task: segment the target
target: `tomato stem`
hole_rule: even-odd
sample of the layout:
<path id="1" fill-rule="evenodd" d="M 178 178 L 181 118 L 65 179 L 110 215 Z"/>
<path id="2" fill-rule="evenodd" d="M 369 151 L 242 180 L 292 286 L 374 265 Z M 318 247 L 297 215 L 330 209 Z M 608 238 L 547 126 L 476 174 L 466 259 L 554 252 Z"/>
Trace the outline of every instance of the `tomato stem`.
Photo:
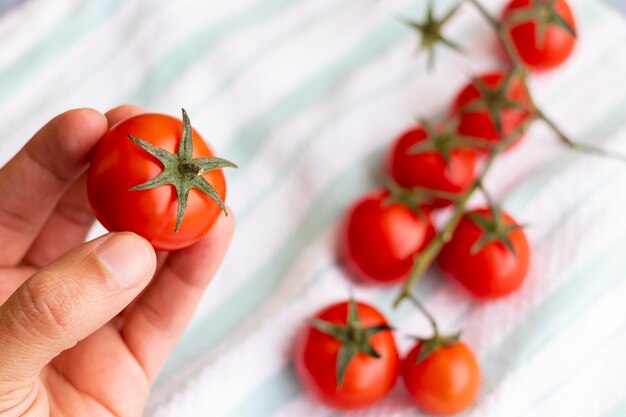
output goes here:
<path id="1" fill-rule="evenodd" d="M 535 117 L 547 124 L 550 129 L 556 134 L 560 141 L 572 150 L 602 157 L 610 158 L 622 162 L 626 162 L 626 155 L 585 144 L 577 142 L 568 137 L 550 118 L 543 113 L 543 111 L 536 106 L 534 106 Z"/>
<path id="2" fill-rule="evenodd" d="M 433 331 L 433 337 L 439 337 L 439 330 L 438 325 L 434 317 L 425 307 L 419 300 L 418 298 L 411 293 L 407 293 L 407 298 L 411 300 L 411 301 L 421 312 L 427 319 L 430 323 L 432 327 Z"/>
<path id="3" fill-rule="evenodd" d="M 400 293 L 396 298 L 393 305 L 397 308 L 403 301 L 411 296 L 411 290 L 435 259 L 444 245 L 451 239 L 454 232 L 465 212 L 465 208 L 470 198 L 476 190 L 480 187 L 489 171 L 492 167 L 497 156 L 522 134 L 524 133 L 532 121 L 532 119 L 528 118 L 493 148 L 492 148 L 480 174 L 471 186 L 462 194 L 458 198 L 454 205 L 454 211 L 450 220 L 421 253 L 416 256 L 413 266 L 405 283 Z"/>
<path id="4" fill-rule="evenodd" d="M 476 8 L 479 12 L 490 25 L 495 32 L 501 42 L 507 56 L 513 64 L 514 67 L 519 67 L 524 68 L 516 49 L 512 43 L 512 41 L 507 34 L 508 24 L 499 21 L 487 11 L 485 7 L 477 0 L 469 0 Z"/>
<path id="5" fill-rule="evenodd" d="M 409 208 L 417 214 L 422 216 L 423 212 L 423 206 L 430 204 L 437 199 L 442 199 L 454 202 L 458 199 L 459 195 L 454 193 L 430 189 L 423 187 L 417 186 L 409 188 L 405 188 L 399 185 L 391 178 L 385 176 L 384 181 L 386 187 L 390 193 L 389 197 L 385 201 L 385 203 L 399 203 Z"/>
<path id="6" fill-rule="evenodd" d="M 501 26 L 501 24 L 496 18 L 492 16 L 480 2 L 476 0 L 469 0 L 477 9 L 480 13 L 489 23 L 495 30 L 499 30 Z"/>
<path id="7" fill-rule="evenodd" d="M 190 190 L 195 189 L 205 194 L 217 203 L 224 213 L 229 215 L 219 193 L 202 175 L 208 171 L 225 168 L 236 168 L 237 166 L 231 162 L 224 159 L 215 157 L 205 158 L 193 158 L 193 131 L 190 120 L 185 110 L 182 108 L 182 134 L 177 154 L 170 153 L 164 149 L 158 148 L 147 141 L 129 134 L 129 138 L 142 149 L 157 159 L 163 166 L 163 171 L 157 176 L 141 184 L 130 188 L 129 191 L 143 191 L 163 186 L 170 185 L 174 187 L 178 205 L 176 222 L 174 230 L 175 235 L 178 231 L 184 217 Z"/>
<path id="8" fill-rule="evenodd" d="M 408 293 L 407 298 L 411 300 L 413 304 L 429 321 L 433 329 L 433 335 L 428 338 L 416 337 L 422 343 L 422 347 L 418 356 L 416 359 L 416 364 L 421 362 L 438 349 L 441 348 L 454 345 L 459 342 L 460 336 L 460 332 L 447 335 L 442 335 L 440 334 L 438 325 L 434 317 L 419 300 L 415 295 Z"/>
<path id="9" fill-rule="evenodd" d="M 484 185 L 484 183 L 480 182 L 482 183 L 478 184 L 478 189 L 480 190 L 484 197 L 486 202 L 492 213 L 496 213 L 498 210 L 493 198 Z"/>
<path id="10" fill-rule="evenodd" d="M 626 155 L 623 155 L 573 141 L 537 106 L 530 93 L 527 81 L 527 71 L 507 32 L 512 26 L 520 23 L 513 19 L 500 21 L 490 14 L 479 0 L 469 0 L 494 30 L 502 45 L 511 63 L 505 83 L 502 87 L 504 91 L 514 77 L 518 77 L 530 104 L 529 110 L 532 116 L 526 118 L 522 124 L 513 132 L 504 138 L 495 146 L 488 148 L 490 152 L 479 176 L 471 186 L 454 200 L 454 210 L 452 216 L 448 222 L 425 249 L 415 257 L 413 266 L 403 287 L 394 302 L 394 307 L 398 307 L 406 298 L 412 299 L 411 290 L 435 259 L 443 246 L 451 239 L 454 232 L 464 214 L 466 205 L 473 193 L 479 188 L 483 189 L 483 180 L 491 168 L 496 157 L 503 151 L 525 131 L 531 123 L 537 120 L 542 120 L 558 137 L 560 141 L 571 149 L 588 154 L 612 158 L 626 163 Z M 503 103 L 495 103 L 492 110 L 496 112 L 498 117 Z M 490 206 L 494 206 L 485 191 L 486 197 Z M 439 31 L 449 16 L 444 21 L 440 21 Z M 454 13 L 458 9 L 458 5 L 452 9 Z M 555 24 L 562 25 L 562 21 Z M 479 90 L 480 85 L 476 85 Z"/>
<path id="11" fill-rule="evenodd" d="M 530 93 L 526 79 L 527 75 L 527 71 L 510 38 L 506 31 L 519 22 L 514 19 L 509 19 L 502 22 L 499 21 L 487 11 L 480 1 L 476 0 L 469 0 L 493 28 L 513 66 L 510 71 L 518 71 L 520 75 L 522 85 L 534 111 L 536 118 L 545 122 L 548 126 L 558 137 L 561 142 L 573 150 L 580 152 L 609 158 L 621 161 L 626 163 L 626 155 L 608 151 L 595 147 L 577 142 L 568 137 L 536 104 Z M 561 21 L 549 21 L 548 23 L 559 25 L 575 36 L 576 34 L 573 28 Z M 559 16 L 552 12 L 551 16 Z"/>

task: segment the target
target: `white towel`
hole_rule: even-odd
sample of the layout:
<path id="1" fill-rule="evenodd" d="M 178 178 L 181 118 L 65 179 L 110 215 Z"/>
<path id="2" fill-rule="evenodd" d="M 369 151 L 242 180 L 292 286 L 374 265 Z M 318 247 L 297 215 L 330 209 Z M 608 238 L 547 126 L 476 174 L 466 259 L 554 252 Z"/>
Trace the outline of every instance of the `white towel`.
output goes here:
<path id="1" fill-rule="evenodd" d="M 191 325 L 161 375 L 149 401 L 147 415 L 156 417 L 215 416 L 244 417 L 338 415 L 304 395 L 291 368 L 293 338 L 306 318 L 328 303 L 345 298 L 352 287 L 358 297 L 379 306 L 404 333 L 428 333 L 427 323 L 407 305 L 393 311 L 390 304 L 397 290 L 355 286 L 335 264 L 335 229 L 346 207 L 364 192 L 380 186 L 382 155 L 393 139 L 418 117 L 442 117 L 458 89 L 473 75 L 498 67 L 493 33 L 468 3 L 450 23 L 449 36 L 463 44 L 465 55 L 439 49 L 435 70 L 427 72 L 424 57 L 416 57 L 417 35 L 396 21 L 396 16 L 420 17 L 425 2 L 410 0 L 231 0 L 227 1 L 103 0 L 29 0 L 0 18 L 0 157 L 4 163 L 44 121 L 69 108 L 91 106 L 104 110 L 124 102 L 135 102 L 153 110 L 177 115 L 185 106 L 195 127 L 218 149 L 220 155 L 242 166 L 236 173 L 229 172 L 229 203 L 238 215 L 238 227 L 233 245 L 222 268 L 199 307 Z M 431 270 L 418 286 L 420 295 L 447 330 L 464 329 L 463 337 L 480 358 L 484 378 L 480 397 L 467 416 L 626 416 L 626 267 L 626 220 L 626 166 L 615 162 L 568 152 L 546 127 L 537 122 L 519 147 L 499 159 L 486 184 L 527 230 L 534 248 L 530 275 L 522 288 L 507 300 L 477 304 L 453 283 Z M 531 89 L 548 114 L 574 139 L 626 152 L 626 24 L 620 16 L 596 1 L 572 0 L 579 27 L 579 42 L 573 57 L 559 69 L 533 78 Z M 354 416 L 419 416 L 400 384 L 385 401 Z M 500 0 L 484 1 L 495 14 L 504 5 Z M 437 10 L 444 13 L 454 2 L 437 0 Z M 403 351 L 411 341 L 397 337 Z"/>

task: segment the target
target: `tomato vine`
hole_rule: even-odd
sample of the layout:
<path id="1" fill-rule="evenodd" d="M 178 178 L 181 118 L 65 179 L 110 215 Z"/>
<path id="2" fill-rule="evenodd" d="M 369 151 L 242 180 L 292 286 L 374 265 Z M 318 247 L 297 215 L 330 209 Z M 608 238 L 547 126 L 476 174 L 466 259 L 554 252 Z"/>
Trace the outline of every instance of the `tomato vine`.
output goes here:
<path id="1" fill-rule="evenodd" d="M 413 266 L 404 285 L 393 303 L 395 307 L 408 298 L 412 298 L 411 291 L 429 267 L 434 261 L 442 248 L 451 238 L 453 233 L 464 214 L 467 203 L 476 190 L 483 187 L 483 180 L 492 167 L 493 163 L 498 156 L 536 121 L 542 121 L 549 127 L 561 142 L 572 150 L 587 154 L 610 158 L 621 161 L 626 163 L 626 156 L 600 148 L 578 142 L 570 138 L 537 104 L 532 95 L 528 85 L 529 72 L 512 43 L 508 31 L 512 25 L 519 23 L 514 19 L 508 20 L 499 20 L 487 11 L 479 0 L 462 0 L 447 13 L 441 24 L 436 27 L 440 32 L 459 9 L 461 4 L 466 1 L 473 5 L 492 28 L 503 47 L 511 65 L 507 72 L 507 76 L 503 84 L 508 85 L 515 77 L 519 79 L 528 99 L 531 115 L 514 131 L 489 148 L 488 156 L 478 177 L 470 187 L 456 198 L 453 214 L 449 220 L 431 242 L 426 246 L 422 252 L 416 255 Z M 541 7 L 552 12 L 544 24 L 556 24 L 575 36 L 576 30 L 562 19 L 551 17 L 556 14 L 552 11 L 556 0 L 530 0 L 532 7 L 528 10 L 538 16 L 536 9 Z M 489 110 L 497 114 L 504 108 L 513 105 L 506 100 L 502 100 Z M 430 5 L 427 20 L 433 20 L 431 7 Z M 496 127 L 499 131 L 502 127 L 496 121 Z M 476 85 L 477 89 L 482 90 L 484 86 Z M 428 34 L 432 39 L 437 37 L 432 34 Z M 418 26 L 413 22 L 412 27 Z"/>

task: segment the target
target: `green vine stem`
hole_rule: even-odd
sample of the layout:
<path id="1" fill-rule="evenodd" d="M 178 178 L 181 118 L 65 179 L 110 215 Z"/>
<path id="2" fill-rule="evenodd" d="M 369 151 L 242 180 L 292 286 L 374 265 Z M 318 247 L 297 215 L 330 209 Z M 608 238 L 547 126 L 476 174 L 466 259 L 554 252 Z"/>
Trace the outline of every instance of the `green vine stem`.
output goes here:
<path id="1" fill-rule="evenodd" d="M 481 192 L 486 200 L 487 204 L 493 213 L 495 210 L 496 204 L 494 200 L 491 195 L 486 188 L 483 183 L 478 184 L 478 188 Z"/>
<path id="2" fill-rule="evenodd" d="M 521 82 L 526 94 L 529 99 L 534 118 L 543 121 L 553 132 L 559 139 L 564 144 L 572 150 L 593 155 L 605 157 L 624 162 L 626 162 L 626 155 L 624 155 L 574 141 L 561 130 L 537 105 L 530 92 L 526 80 L 528 74 L 507 33 L 508 25 L 495 19 L 478 0 L 469 0 L 476 8 L 483 17 L 492 27 L 499 39 L 507 56 L 513 65 L 512 71 L 519 71 Z"/>
<path id="3" fill-rule="evenodd" d="M 453 215 L 443 228 L 417 257 L 406 281 L 400 293 L 394 302 L 394 307 L 398 306 L 407 298 L 411 296 L 411 290 L 424 273 L 434 261 L 444 244 L 450 240 L 454 232 L 464 213 L 466 204 L 473 193 L 479 186 L 485 176 L 490 169 L 497 154 L 494 150 L 489 156 L 479 177 L 461 197 L 455 202 Z"/>
<path id="4" fill-rule="evenodd" d="M 469 0 L 492 27 L 496 33 L 512 65 L 509 71 L 509 78 L 513 75 L 519 75 L 522 85 L 529 100 L 532 116 L 526 119 L 524 123 L 496 146 L 492 148 L 480 174 L 473 184 L 463 194 L 458 196 L 455 202 L 453 214 L 448 222 L 432 241 L 415 259 L 414 264 L 404 285 L 394 302 L 394 307 L 398 307 L 406 298 L 413 299 L 411 290 L 433 262 L 442 248 L 450 239 L 464 214 L 466 205 L 470 198 L 477 189 L 483 187 L 483 180 L 491 168 L 496 157 L 511 143 L 517 138 L 519 134 L 524 132 L 533 121 L 542 120 L 555 133 L 561 142 L 573 150 L 588 154 L 611 158 L 626 163 L 626 156 L 589 145 L 576 142 L 569 137 L 538 107 L 530 93 L 527 82 L 527 72 L 513 45 L 511 40 L 507 33 L 508 26 L 493 17 L 478 0 Z"/>
<path id="5" fill-rule="evenodd" d="M 558 137 L 564 144 L 573 150 L 584 153 L 614 159 L 619 161 L 626 162 L 626 155 L 625 155 L 589 145 L 571 140 L 555 123 L 540 110 L 537 106 L 533 104 L 536 119 L 542 120 Z"/>
<path id="6" fill-rule="evenodd" d="M 475 0 L 469 0 L 476 8 L 480 13 L 489 23 L 496 31 L 499 31 L 501 27 L 501 23 L 490 14 L 486 9 L 479 1 Z"/>
<path id="7" fill-rule="evenodd" d="M 479 175 L 473 183 L 463 194 L 459 195 L 454 205 L 454 210 L 452 216 L 441 231 L 435 236 L 431 242 L 416 258 L 414 264 L 404 285 L 400 293 L 395 300 L 393 306 L 397 307 L 407 298 L 411 296 L 411 290 L 424 273 L 433 262 L 444 244 L 450 240 L 457 226 L 464 214 L 466 205 L 470 198 L 477 189 L 481 187 L 484 179 L 491 168 L 497 156 L 522 134 L 526 131 L 532 120 L 529 118 L 500 142 L 498 145 L 492 148 L 486 161 Z"/>
<path id="8" fill-rule="evenodd" d="M 441 335 L 436 321 L 434 317 L 419 300 L 419 299 L 412 294 L 408 294 L 407 297 L 413 304 L 425 317 L 431 324 L 433 331 L 433 335 L 427 338 L 421 337 L 414 338 L 422 344 L 422 345 L 416 360 L 417 365 L 438 349 L 454 345 L 458 343 L 461 335 L 460 332 L 447 335 Z"/>
<path id="9" fill-rule="evenodd" d="M 418 298 L 413 295 L 412 293 L 407 294 L 407 298 L 411 300 L 413 304 L 425 317 L 430 323 L 433 330 L 433 337 L 439 337 L 439 328 L 437 323 L 434 317 L 425 307 L 419 300 Z"/>

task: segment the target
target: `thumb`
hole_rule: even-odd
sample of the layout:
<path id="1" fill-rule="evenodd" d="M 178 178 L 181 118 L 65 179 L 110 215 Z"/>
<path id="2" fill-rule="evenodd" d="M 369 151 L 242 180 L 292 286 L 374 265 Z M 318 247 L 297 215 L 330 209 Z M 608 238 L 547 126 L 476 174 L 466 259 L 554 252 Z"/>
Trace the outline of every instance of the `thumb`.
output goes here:
<path id="1" fill-rule="evenodd" d="M 0 383 L 27 380 L 37 377 L 42 368 L 56 356 L 97 330 L 115 316 L 137 296 L 147 284 L 154 273 L 156 262 L 154 250 L 146 240 L 132 233 L 125 232 L 109 234 L 79 246 L 29 278 L 0 308 Z"/>

